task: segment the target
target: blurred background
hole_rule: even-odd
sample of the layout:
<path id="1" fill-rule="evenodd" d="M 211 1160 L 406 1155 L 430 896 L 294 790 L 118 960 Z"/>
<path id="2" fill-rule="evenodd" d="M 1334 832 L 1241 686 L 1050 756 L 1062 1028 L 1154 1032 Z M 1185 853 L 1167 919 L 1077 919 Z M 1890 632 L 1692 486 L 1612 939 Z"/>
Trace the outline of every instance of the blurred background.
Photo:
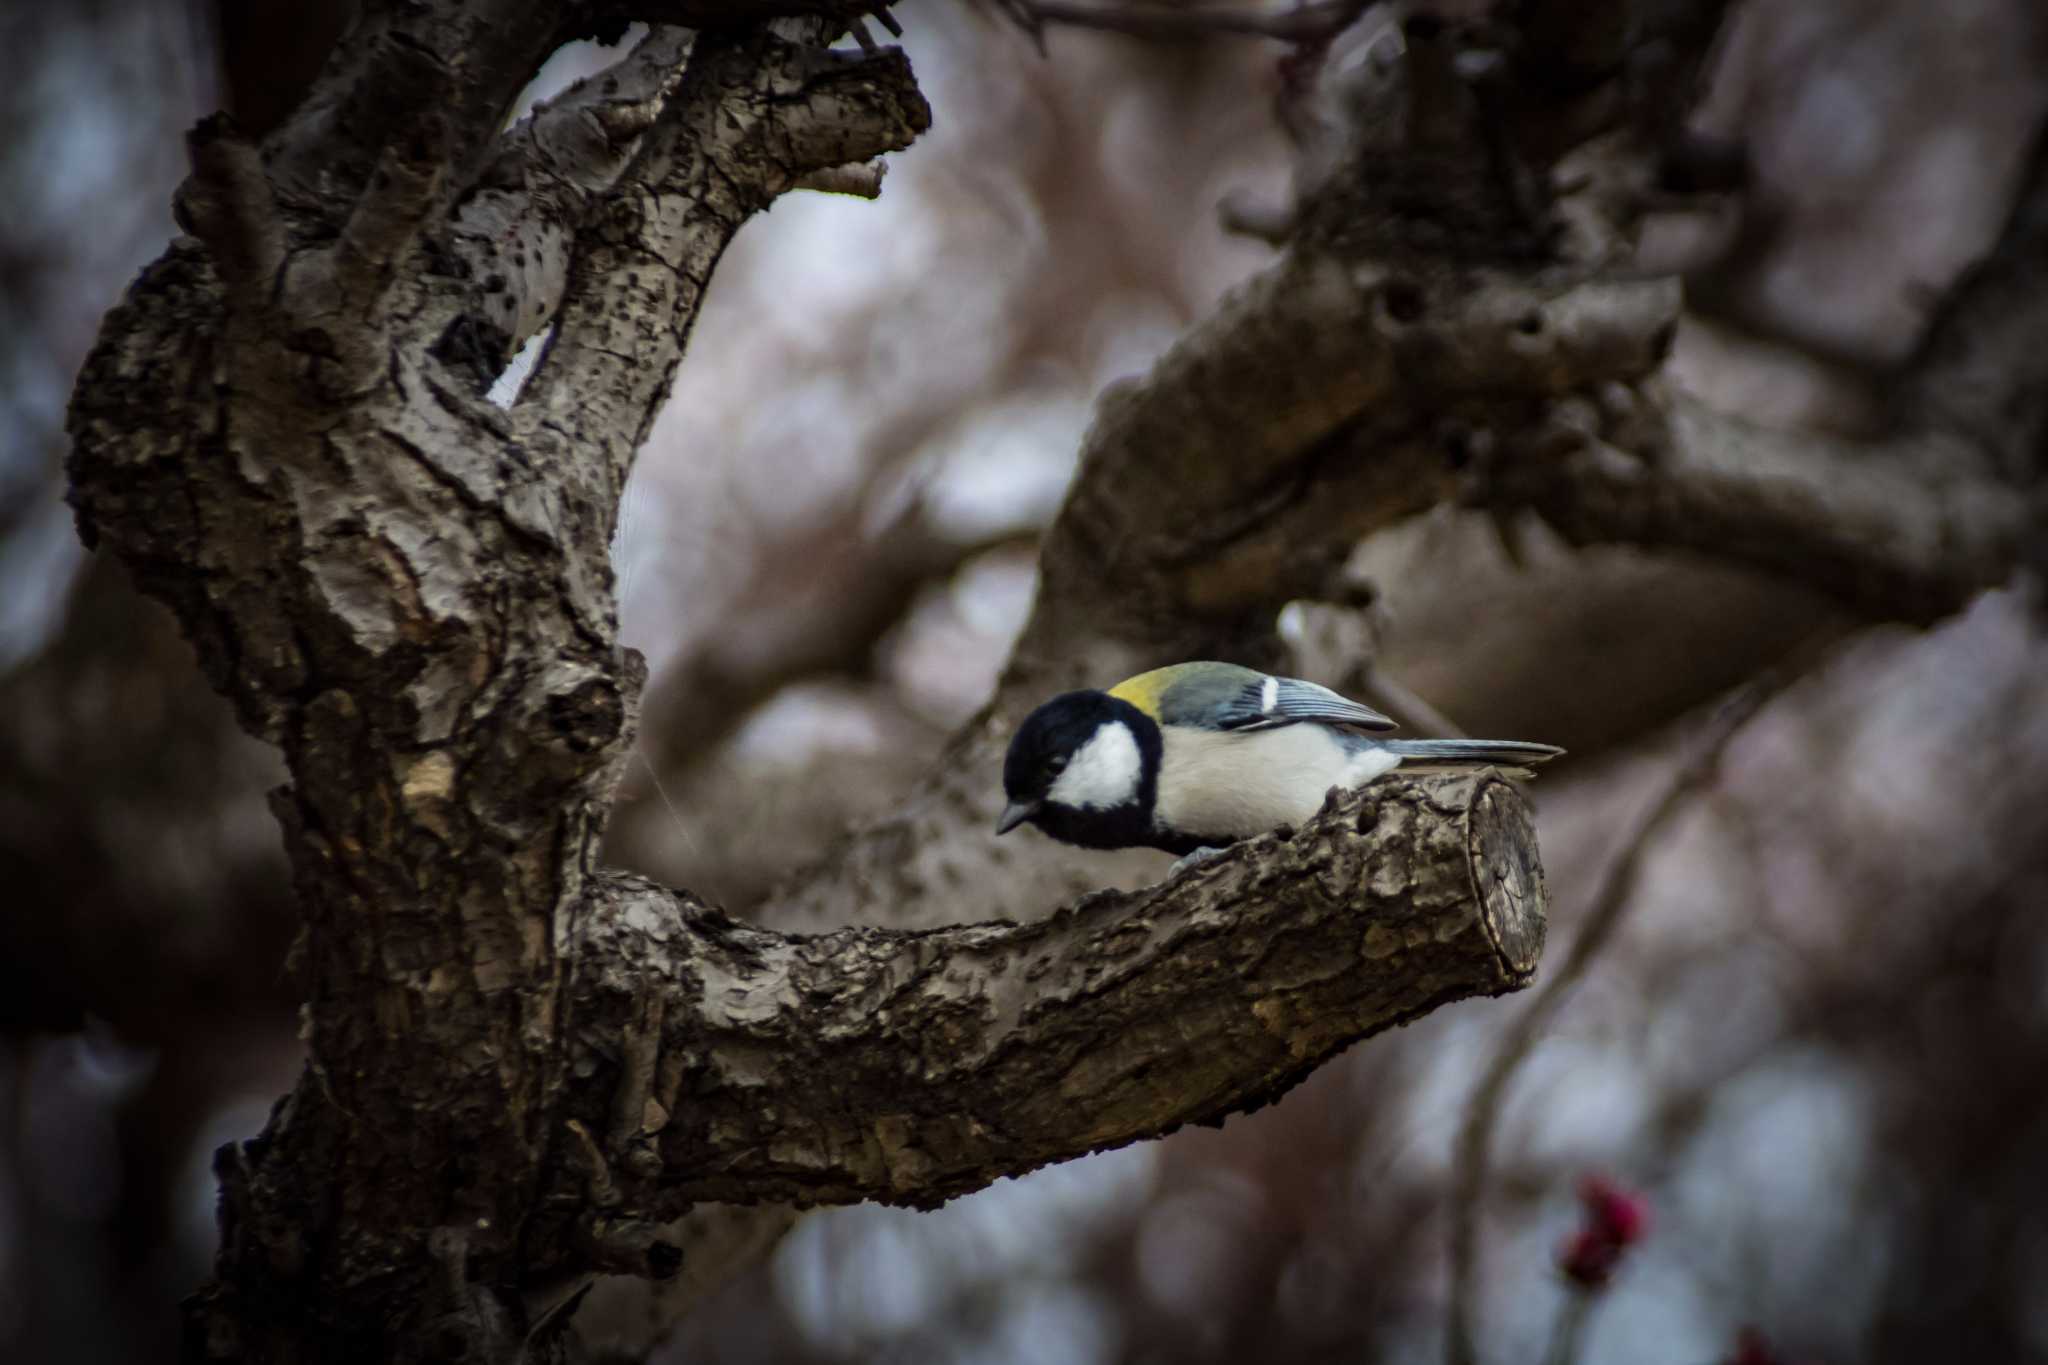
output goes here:
<path id="1" fill-rule="evenodd" d="M 899 10 L 936 127 L 893 165 L 880 203 L 793 194 L 743 232 L 717 275 L 673 398 L 634 474 L 617 551 L 625 633 L 653 665 L 643 752 L 621 799 L 612 856 L 741 912 L 853 820 L 883 811 L 986 695 L 1033 594 L 1035 535 L 1055 511 L 1095 394 L 1147 362 L 1271 252 L 1217 228 L 1225 193 L 1283 191 L 1289 156 L 1272 114 L 1279 47 L 1247 38 L 1165 43 L 1056 31 L 1047 56 L 964 0 L 911 0 Z M 1650 1224 L 1585 1318 L 1581 1359 L 1697 1363 L 1734 1358 L 1746 1324 L 1752 1361 L 2048 1361 L 2048 637 L 2020 593 L 1996 592 L 1933 630 L 1862 629 L 1774 697 L 1728 747 L 1721 776 L 1652 841 L 1624 921 L 1506 1091 L 1477 1267 L 1481 1359 L 1536 1360 L 1574 1290 L 1557 1268 L 1583 1175 L 1600 1171 L 1642 1197 Z M 77 0 L 0 12 L 0 643 L 0 1359 L 164 1361 L 213 1248 L 211 1150 L 253 1132 L 296 1075 L 295 1005 L 280 969 L 294 924 L 265 793 L 282 772 L 205 688 L 167 615 L 77 545 L 59 493 L 66 394 L 103 311 L 168 237 L 184 127 L 219 106 L 261 131 L 287 110 L 342 22 L 340 0 Z M 674 1362 L 1432 1361 L 1442 1354 L 1454 1144 L 1472 1089 L 1528 998 L 1461 1004 L 1353 1050 L 1265 1112 L 1007 1182 L 928 1216 L 866 1207 L 816 1215 L 709 1301 L 667 1348 Z M 1754 181 L 1740 205 L 1677 228 L 1694 263 L 1673 382 L 1752 420 L 1875 435 L 1889 382 L 1942 290 L 1996 233 L 2048 106 L 2048 12 L 2035 0 L 1817 0 L 1741 8 L 1696 121 L 1748 148 Z M 1371 667 L 1470 730 L 1568 745 L 1535 795 L 1554 904 L 1549 972 L 1563 959 L 1604 870 L 1720 695 L 1844 621 L 1803 589 L 1691 561 L 1562 549 L 1540 530 L 1444 512 L 1359 547 L 1356 568 L 1377 587 L 1370 658 L 1345 619 L 1293 612 L 1304 668 L 1340 685 Z M 536 84 L 544 90 L 609 59 L 573 49 Z"/>

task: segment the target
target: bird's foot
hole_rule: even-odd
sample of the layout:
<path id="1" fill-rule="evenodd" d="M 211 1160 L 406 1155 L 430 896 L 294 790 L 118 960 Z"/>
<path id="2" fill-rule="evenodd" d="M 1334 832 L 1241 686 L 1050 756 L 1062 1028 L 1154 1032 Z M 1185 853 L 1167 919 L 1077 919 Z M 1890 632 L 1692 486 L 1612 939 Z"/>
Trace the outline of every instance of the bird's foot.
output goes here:
<path id="1" fill-rule="evenodd" d="M 1169 870 L 1167 879 L 1171 880 L 1189 869 L 1221 856 L 1227 850 L 1221 847 L 1202 846 L 1177 860 Z"/>

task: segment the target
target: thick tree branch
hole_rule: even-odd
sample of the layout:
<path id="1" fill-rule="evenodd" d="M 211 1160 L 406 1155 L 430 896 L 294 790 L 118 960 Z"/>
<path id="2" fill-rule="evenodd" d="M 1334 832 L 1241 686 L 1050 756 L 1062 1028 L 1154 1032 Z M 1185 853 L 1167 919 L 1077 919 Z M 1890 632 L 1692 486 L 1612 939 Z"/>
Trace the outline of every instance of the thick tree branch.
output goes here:
<path id="1" fill-rule="evenodd" d="M 1974 473 L 1978 462 L 1952 438 L 1931 435 L 1874 447 L 1818 434 L 1760 428 L 1675 395 L 1664 397 L 1666 422 L 1657 432 L 1602 438 L 1596 403 L 1582 403 L 1513 434 L 1519 450 L 1476 488 L 1476 501 L 1486 505 L 1531 508 L 1575 545 L 1626 544 L 1652 550 L 1676 550 L 1729 561 L 1818 588 L 1865 618 L 1930 623 L 1960 610 L 1978 593 L 2007 581 L 2041 512 L 2022 490 Z M 1607 411 L 1625 432 L 1637 412 L 1628 395 L 1611 395 Z"/>
<path id="2" fill-rule="evenodd" d="M 511 355 L 554 316 L 566 287 L 575 239 L 597 198 L 614 185 L 682 76 L 693 37 L 687 30 L 657 25 L 626 57 L 598 75 L 582 80 L 536 109 L 504 137 L 473 191 L 460 203 L 451 219 L 448 248 L 481 288 L 480 306 L 464 307 L 441 331 L 443 356 L 472 359 L 481 376 L 495 376 Z"/>
<path id="3" fill-rule="evenodd" d="M 1340 796 L 1295 837 L 1266 836 L 1159 887 L 1093 896 L 1045 921 L 914 932 L 853 929 L 798 939 L 722 919 L 637 878 L 608 878 L 580 922 L 575 953 L 592 996 L 576 1025 L 577 1046 L 616 1080 L 612 1180 L 660 1200 L 780 1198 L 805 1203 L 871 1199 L 928 1206 L 1002 1176 L 1266 1103 L 1348 1043 L 1461 997 L 1519 989 L 1531 977 L 1543 943 L 1542 875 L 1527 809 L 1513 788 L 1493 775 L 1392 781 Z"/>
<path id="4" fill-rule="evenodd" d="M 529 433 L 549 431 L 604 449 L 612 508 L 631 461 L 670 386 L 711 271 L 742 221 L 813 172 L 901 149 L 929 124 L 930 113 L 899 50 L 851 57 L 759 30 L 699 37 L 682 84 L 636 155 L 637 164 L 582 240 L 555 341 L 521 400 L 518 417 Z"/>

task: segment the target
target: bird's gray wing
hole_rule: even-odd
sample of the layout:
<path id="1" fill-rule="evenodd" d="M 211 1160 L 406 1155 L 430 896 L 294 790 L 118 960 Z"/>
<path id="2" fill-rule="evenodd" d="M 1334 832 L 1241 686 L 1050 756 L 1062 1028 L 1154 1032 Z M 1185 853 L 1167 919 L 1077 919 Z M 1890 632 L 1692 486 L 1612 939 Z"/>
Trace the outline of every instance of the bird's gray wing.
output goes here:
<path id="1" fill-rule="evenodd" d="M 1192 683 L 1168 689 L 1162 696 L 1161 718 L 1169 723 L 1204 723 L 1225 730 L 1247 731 L 1276 728 L 1296 723 L 1313 722 L 1371 730 L 1396 729 L 1394 721 L 1375 710 L 1321 686 L 1304 680 L 1266 675 L 1249 669 L 1213 670 L 1198 687 Z"/>

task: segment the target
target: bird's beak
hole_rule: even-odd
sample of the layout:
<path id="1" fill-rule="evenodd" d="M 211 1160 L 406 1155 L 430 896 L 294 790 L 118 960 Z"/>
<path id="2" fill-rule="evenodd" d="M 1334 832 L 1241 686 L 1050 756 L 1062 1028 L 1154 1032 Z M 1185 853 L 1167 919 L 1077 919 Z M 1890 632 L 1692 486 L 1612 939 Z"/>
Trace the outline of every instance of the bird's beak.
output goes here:
<path id="1" fill-rule="evenodd" d="M 1039 812 L 1042 803 L 1035 800 L 1029 801 L 1014 801 L 1008 804 L 999 818 L 994 832 L 999 836 L 1005 834 L 1034 816 Z"/>

